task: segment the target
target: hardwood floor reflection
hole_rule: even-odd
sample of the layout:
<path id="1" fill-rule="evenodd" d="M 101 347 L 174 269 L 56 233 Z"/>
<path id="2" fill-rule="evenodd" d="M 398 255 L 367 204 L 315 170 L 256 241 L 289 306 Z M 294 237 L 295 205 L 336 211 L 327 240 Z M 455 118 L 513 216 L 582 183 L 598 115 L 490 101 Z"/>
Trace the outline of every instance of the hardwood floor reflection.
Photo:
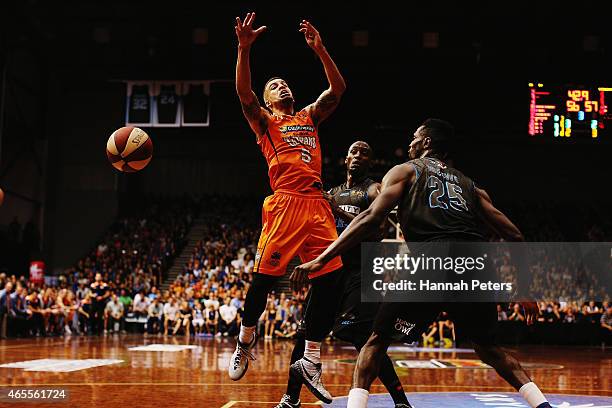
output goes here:
<path id="1" fill-rule="evenodd" d="M 284 393 L 292 345 L 292 341 L 272 340 L 260 340 L 255 351 L 257 360 L 251 363 L 248 373 L 240 382 L 232 382 L 227 375 L 227 366 L 234 347 L 234 341 L 224 338 L 211 339 L 128 335 L 111 335 L 104 337 L 87 337 L 14 339 L 0 341 L 0 364 L 42 359 L 102 359 L 123 360 L 118 363 L 69 372 L 29 371 L 19 368 L 0 368 L 0 386 L 4 390 L 21 386 L 63 387 L 70 391 L 68 404 L 75 406 L 174 406 L 221 407 L 233 401 L 248 401 L 229 404 L 234 408 L 252 406 L 273 406 Z M 531 346 L 513 350 L 544 392 L 612 396 L 612 349 Z M 481 367 L 475 354 L 470 352 L 409 351 L 401 347 L 391 354 L 398 373 L 407 392 L 464 391 L 514 391 L 493 370 Z M 334 342 L 323 345 L 324 371 L 324 382 L 334 396 L 346 395 L 349 390 L 356 352 L 345 343 Z M 128 348 L 154 344 L 196 346 L 182 351 L 133 351 Z M 412 368 L 417 360 L 426 365 L 433 360 L 440 365 L 446 365 L 453 368 Z M 302 402 L 312 403 L 316 401 L 305 389 L 302 395 Z M 372 392 L 384 392 L 384 388 L 377 381 Z M 29 404 L 29 406 L 62 406 L 55 404 Z"/>

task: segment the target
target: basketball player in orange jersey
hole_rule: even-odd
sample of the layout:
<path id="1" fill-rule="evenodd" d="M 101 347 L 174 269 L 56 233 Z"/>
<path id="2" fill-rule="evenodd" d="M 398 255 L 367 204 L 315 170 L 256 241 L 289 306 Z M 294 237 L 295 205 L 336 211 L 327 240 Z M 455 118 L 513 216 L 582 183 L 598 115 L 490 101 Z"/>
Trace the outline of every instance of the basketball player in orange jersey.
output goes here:
<path id="1" fill-rule="evenodd" d="M 256 324 L 266 305 L 267 294 L 285 273 L 289 261 L 297 254 L 305 262 L 314 259 L 337 238 L 334 217 L 330 206 L 323 196 L 321 178 L 321 151 L 317 129 L 318 125 L 334 111 L 346 87 L 341 74 L 327 51 L 317 30 L 306 19 L 301 22 L 299 31 L 303 33 L 307 44 L 318 56 L 323 66 L 329 85 L 316 101 L 299 111 L 295 111 L 293 94 L 284 79 L 276 77 L 268 80 L 264 88 L 263 98 L 265 106 L 261 106 L 252 88 L 249 61 L 250 48 L 258 36 L 266 30 L 265 26 L 253 30 L 255 13 L 248 13 L 243 21 L 237 17 L 235 30 L 238 38 L 238 55 L 236 71 L 236 89 L 246 118 L 267 161 L 270 183 L 274 194 L 265 199 L 262 211 L 262 230 L 256 254 L 253 281 L 245 299 L 244 314 L 236 349 L 230 361 L 228 371 L 231 379 L 238 380 L 246 374 L 249 359 L 255 360 L 251 350 L 257 341 Z M 306 340 L 304 356 L 292 366 L 313 394 L 326 403 L 331 402 L 331 396 L 321 383 L 320 343 L 331 330 L 337 306 L 342 261 L 337 257 L 316 273 L 309 275 L 312 293 L 306 309 Z"/>

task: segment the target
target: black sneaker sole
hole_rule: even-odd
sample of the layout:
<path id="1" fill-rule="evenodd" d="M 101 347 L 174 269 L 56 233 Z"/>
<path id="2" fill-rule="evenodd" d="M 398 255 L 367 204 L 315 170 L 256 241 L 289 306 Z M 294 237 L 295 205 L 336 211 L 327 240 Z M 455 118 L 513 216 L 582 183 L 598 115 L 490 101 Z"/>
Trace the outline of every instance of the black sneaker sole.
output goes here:
<path id="1" fill-rule="evenodd" d="M 298 361 L 290 366 L 290 372 L 294 375 L 301 379 L 302 383 L 306 386 L 313 395 L 321 401 L 329 405 L 333 400 L 322 395 L 316 388 L 311 385 L 309 381 L 307 381 L 302 371 L 302 368 Z"/>

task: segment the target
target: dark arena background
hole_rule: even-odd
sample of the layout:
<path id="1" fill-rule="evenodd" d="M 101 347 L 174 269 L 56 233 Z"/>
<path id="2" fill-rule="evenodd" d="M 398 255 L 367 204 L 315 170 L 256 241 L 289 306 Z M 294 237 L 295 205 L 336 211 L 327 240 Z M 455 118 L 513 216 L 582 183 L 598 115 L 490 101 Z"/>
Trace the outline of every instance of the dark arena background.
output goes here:
<path id="1" fill-rule="evenodd" d="M 235 85 L 237 43 L 234 18 L 255 10 L 255 27 L 268 26 L 251 48 L 252 87 L 260 100 L 267 79 L 277 75 L 288 81 L 299 109 L 314 101 L 328 85 L 321 64 L 298 30 L 302 18 L 313 22 L 348 85 L 336 111 L 319 127 L 324 190 L 346 182 L 345 156 L 353 141 L 367 141 L 373 150 L 370 177 L 378 182 L 395 165 L 406 162 L 413 133 L 426 118 L 441 118 L 455 125 L 452 163 L 487 192 L 530 242 L 612 242 L 612 171 L 612 30 L 604 2 L 447 2 L 389 3 L 174 2 L 8 0 L 0 8 L 0 406 L 122 406 L 274 407 L 284 395 L 297 326 L 306 309 L 306 288 L 293 292 L 288 277 L 300 259 L 293 259 L 284 278 L 275 285 L 256 330 L 261 334 L 245 377 L 233 382 L 227 373 L 242 318 L 245 297 L 253 279 L 264 198 L 271 194 L 266 162 L 242 112 Z M 604 279 L 588 283 L 589 274 L 576 277 L 586 289 L 574 286 L 576 271 L 549 258 L 540 271 L 544 277 L 536 323 L 527 326 L 519 303 L 499 303 L 495 340 L 517 357 L 553 407 L 612 407 L 612 345 L 611 268 Z M 412 407 L 530 407 L 523 397 L 477 356 L 461 328 L 442 313 L 411 340 L 392 344 L 388 353 Z M 353 346 L 329 334 L 322 344 L 323 382 L 334 398 L 331 407 L 346 407 L 358 354 Z M 115 169 L 104 153 L 110 135 L 124 125 L 144 129 L 153 143 L 153 158 L 145 168 L 132 174 Z M 377 379 L 370 389 L 369 407 L 395 406 L 385 387 Z M 174 323 L 174 315 L 199 311 L 204 315 L 203 325 Z M 109 289 L 101 307 L 92 288 L 97 272 Z M 324 405 L 304 387 L 301 394 L 301 406 Z M 397 225 L 387 223 L 386 239 L 398 239 Z M 564 296 L 547 296 L 553 286 Z M 159 318 L 150 306 L 160 304 Z M 123 311 L 115 316 L 112 301 Z"/>

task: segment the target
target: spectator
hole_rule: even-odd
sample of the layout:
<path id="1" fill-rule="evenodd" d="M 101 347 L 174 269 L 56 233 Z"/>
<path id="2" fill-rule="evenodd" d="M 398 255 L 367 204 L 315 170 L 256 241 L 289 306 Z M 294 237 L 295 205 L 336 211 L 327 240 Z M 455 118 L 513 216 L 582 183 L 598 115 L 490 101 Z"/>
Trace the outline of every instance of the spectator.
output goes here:
<path id="1" fill-rule="evenodd" d="M 131 297 L 127 295 L 127 293 L 125 289 L 121 289 L 119 298 L 119 302 L 123 305 L 124 311 L 128 311 L 132 310 L 132 308 L 133 302 Z"/>
<path id="2" fill-rule="evenodd" d="M 223 336 L 233 336 L 238 333 L 237 318 L 237 309 L 230 304 L 230 298 L 226 297 L 224 300 L 224 304 L 220 307 L 219 312 L 221 319 L 221 325 L 220 330 L 223 334 Z"/>
<path id="3" fill-rule="evenodd" d="M 440 347 L 447 345 L 451 346 L 456 343 L 455 329 L 454 324 L 450 319 L 447 312 L 442 312 L 439 318 L 438 325 L 439 323 L 439 329 L 438 331 L 439 335 Z M 452 340 L 452 344 L 448 343 Z"/>
<path id="4" fill-rule="evenodd" d="M 193 310 L 193 322 L 194 330 L 196 335 L 201 335 L 204 329 L 205 322 L 204 318 L 204 314 L 202 310 L 202 304 L 201 302 L 197 302 L 195 303 L 195 307 Z"/>
<path id="5" fill-rule="evenodd" d="M 266 308 L 263 315 L 264 321 L 265 322 L 264 331 L 265 339 L 272 339 L 273 335 L 277 321 L 277 308 L 275 303 L 273 295 L 268 301 Z"/>
<path id="6" fill-rule="evenodd" d="M 124 308 L 122 303 L 120 302 L 115 294 L 112 294 L 111 299 L 106 305 L 105 310 L 105 333 L 112 331 L 113 333 L 124 332 Z M 111 323 L 110 328 L 107 332 L 107 325 L 109 321 Z"/>
<path id="7" fill-rule="evenodd" d="M 576 317 L 573 309 L 572 308 L 568 308 L 563 320 L 564 323 L 576 323 Z"/>
<path id="8" fill-rule="evenodd" d="M 602 315 L 600 321 L 601 326 L 602 330 L 602 343 L 610 345 L 612 342 L 612 305 L 606 309 L 606 311 Z"/>
<path id="9" fill-rule="evenodd" d="M 178 308 L 176 304 L 176 299 L 172 296 L 169 301 L 164 305 L 164 336 L 166 336 L 168 332 L 168 327 L 174 327 L 178 317 Z"/>
<path id="10" fill-rule="evenodd" d="M 183 301 L 180 308 L 178 312 L 178 316 L 176 324 L 174 330 L 173 334 L 176 335 L 179 329 L 183 327 L 186 336 L 190 336 L 191 321 L 192 315 L 192 311 L 187 301 Z"/>
<path id="11" fill-rule="evenodd" d="M 86 285 L 86 280 L 81 280 L 78 284 L 78 288 L 76 292 L 76 294 L 77 300 L 81 300 L 85 298 L 91 291 Z"/>
<path id="12" fill-rule="evenodd" d="M 433 346 L 435 342 L 435 338 L 434 337 L 436 333 L 437 333 L 439 329 L 439 324 L 435 321 L 428 326 L 427 332 L 422 333 L 422 337 L 423 347 L 429 347 Z"/>
<path id="13" fill-rule="evenodd" d="M 95 281 L 89 286 L 94 296 L 92 299 L 92 311 L 91 315 L 92 321 L 92 332 L 100 335 L 103 329 L 104 311 L 108 297 L 111 295 L 107 284 L 103 282 L 101 273 L 95 273 Z"/>
<path id="14" fill-rule="evenodd" d="M 147 332 L 150 334 L 156 334 L 160 333 L 162 322 L 163 308 L 159 297 L 154 298 L 148 309 Z"/>
<path id="15" fill-rule="evenodd" d="M 83 333 L 91 335 L 92 333 L 92 328 L 91 324 L 92 320 L 92 300 L 93 294 L 89 291 L 83 300 L 80 301 L 77 307 L 77 311 L 79 324 L 79 331 Z"/>
<path id="16" fill-rule="evenodd" d="M 150 292 L 148 295 L 149 300 L 152 301 L 159 296 L 159 294 L 157 289 L 154 285 L 153 288 L 152 286 Z"/>
<path id="17" fill-rule="evenodd" d="M 206 326 L 207 334 L 215 337 L 218 333 L 218 311 L 214 307 L 214 303 L 209 303 L 206 307 L 206 313 L 205 311 L 206 321 Z"/>
<path id="18" fill-rule="evenodd" d="M 134 315 L 138 318 L 147 316 L 149 304 L 149 298 L 144 294 L 144 290 L 142 290 L 134 297 L 133 309 Z"/>
<path id="19" fill-rule="evenodd" d="M 11 297 L 13 286 L 12 282 L 8 281 L 0 294 L 0 338 L 7 338 L 8 321 L 11 316 L 13 307 L 11 300 Z"/>
<path id="20" fill-rule="evenodd" d="M 500 321 L 507 321 L 508 319 L 507 313 L 505 312 L 500 304 L 498 304 L 497 307 L 497 320 Z"/>
<path id="21" fill-rule="evenodd" d="M 521 314 L 520 305 L 521 304 L 516 303 L 513 307 L 513 312 L 508 319 L 508 320 L 513 321 L 525 321 L 525 317 Z"/>

